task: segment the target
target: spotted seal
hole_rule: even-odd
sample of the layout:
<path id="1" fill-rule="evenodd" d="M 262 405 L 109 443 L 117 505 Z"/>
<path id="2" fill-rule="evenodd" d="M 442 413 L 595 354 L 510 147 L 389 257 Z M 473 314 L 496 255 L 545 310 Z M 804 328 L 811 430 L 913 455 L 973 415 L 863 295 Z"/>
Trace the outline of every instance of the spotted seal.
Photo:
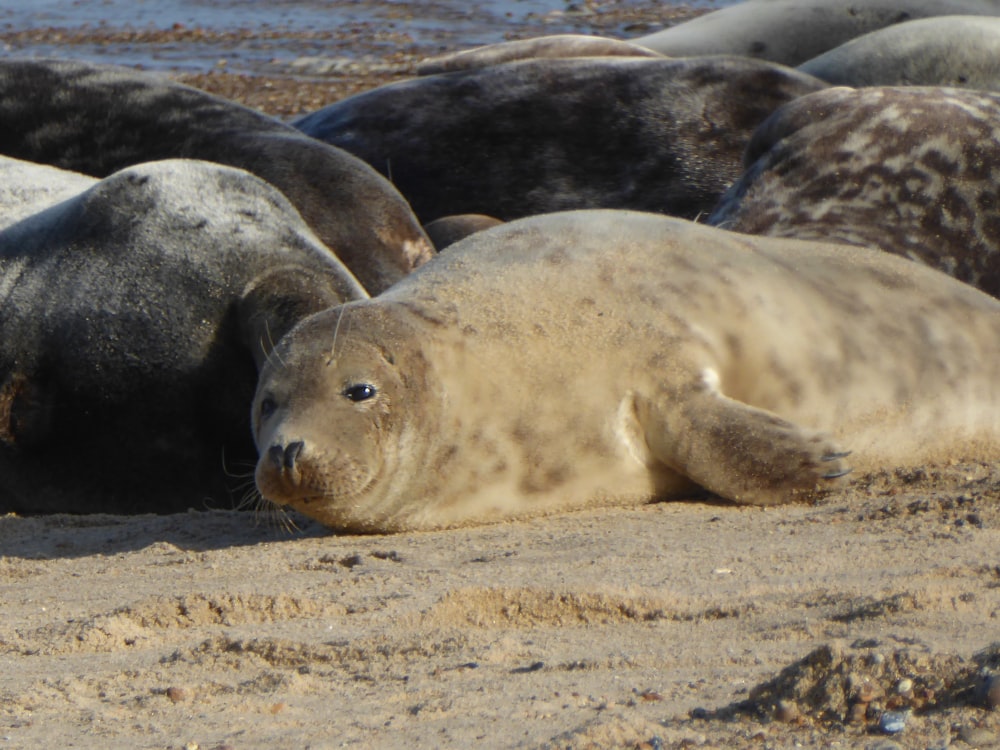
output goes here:
<path id="1" fill-rule="evenodd" d="M 864 470 L 975 456 L 1000 457 L 1000 301 L 925 266 L 861 248 L 739 235 L 675 218 L 622 211 L 593 210 L 532 217 L 490 229 L 463 240 L 378 297 L 322 312 L 299 323 L 280 343 L 263 370 L 254 404 L 254 434 L 261 452 L 255 477 L 262 496 L 337 528 L 377 532 L 445 527 L 610 503 L 635 503 L 690 494 L 697 486 L 739 503 L 768 505 L 831 485 L 852 466 Z"/>
<path id="2" fill-rule="evenodd" d="M 834 88 L 805 97 L 778 110 L 754 134 L 745 156 L 748 169 L 707 219 L 709 224 L 744 233 L 834 241 L 878 248 L 932 265 L 993 295 L 1000 294 L 1000 94 L 948 88 L 879 87 L 858 89 Z"/>
<path id="3" fill-rule="evenodd" d="M 57 60 L 1 59 L 0 64 L 0 153 L 100 177 L 141 162 L 180 157 L 210 161 L 244 169 L 270 182 L 287 196 L 321 240 L 337 254 L 372 294 L 382 290 L 433 255 L 433 249 L 405 201 L 388 181 L 352 155 L 303 136 L 301 132 L 261 113 L 154 74 L 116 66 Z"/>
<path id="4" fill-rule="evenodd" d="M 739 159 L 754 127 L 782 103 L 827 86 L 819 80 L 782 66 L 739 58 L 713 57 L 681 60 L 630 58 L 579 58 L 523 61 L 394 83 L 350 97 L 297 120 L 293 124 L 307 134 L 355 154 L 391 178 L 424 224 L 446 215 L 483 213 L 504 220 L 559 210 L 594 207 L 631 208 L 692 217 L 709 210 L 740 172 Z"/>
<path id="5" fill-rule="evenodd" d="M 246 487 L 246 472 L 256 461 L 248 414 L 259 369 L 276 341 L 299 319 L 329 306 L 367 296 L 359 283 L 313 234 L 281 192 L 248 172 L 207 162 L 172 160 L 139 165 L 113 174 L 77 195 L 0 230 L 0 443 L 0 512 L 167 512 L 193 507 L 232 507 Z"/>
<path id="6" fill-rule="evenodd" d="M 861 2 L 845 2 L 841 0 L 747 0 L 654 33 L 630 39 L 630 42 L 669 56 L 685 56 L 715 54 L 735 54 L 769 60 L 792 66 L 798 65 L 854 38 L 891 25 L 920 18 L 951 15 L 1000 15 L 1000 6 L 993 0 L 865 0 Z"/>

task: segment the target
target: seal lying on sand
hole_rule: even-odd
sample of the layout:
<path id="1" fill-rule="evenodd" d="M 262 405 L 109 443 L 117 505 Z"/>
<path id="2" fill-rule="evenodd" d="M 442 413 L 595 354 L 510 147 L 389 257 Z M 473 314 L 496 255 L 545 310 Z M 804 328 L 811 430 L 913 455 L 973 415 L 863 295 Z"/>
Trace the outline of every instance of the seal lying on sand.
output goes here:
<path id="1" fill-rule="evenodd" d="M 209 505 L 233 507 L 233 491 L 246 483 L 246 470 L 256 461 L 248 415 L 259 367 L 275 342 L 299 319 L 331 305 L 367 296 L 357 281 L 319 241 L 279 191 L 247 172 L 204 162 L 174 160 L 142 165 L 111 175 L 77 196 L 0 231 L 0 471 L 0 512 L 165 512 Z"/>
<path id="2" fill-rule="evenodd" d="M 857 87 L 907 85 L 953 86 L 981 90 L 1000 90 L 1000 18 L 975 16 L 946 16 L 903 23 L 865 35 L 850 41 L 800 65 L 798 69 L 834 84 Z"/>
<path id="3" fill-rule="evenodd" d="M 630 42 L 669 56 L 687 56 L 713 54 L 733 54 L 759 58 L 793 66 L 798 65 L 854 38 L 891 25 L 914 19 L 950 15 L 1000 15 L 1000 5 L 994 0 L 866 0 L 854 3 L 841 0 L 748 0 L 648 35 L 632 38 Z"/>
<path id="4" fill-rule="evenodd" d="M 963 457 L 1000 456 L 1000 302 L 934 270 L 889 255 L 847 246 L 747 237 L 668 217 L 617 211 L 584 211 L 530 218 L 487 230 L 460 242 L 376 299 L 350 304 L 309 317 L 284 338 L 262 372 L 254 406 L 254 433 L 261 453 L 255 478 L 262 496 L 338 528 L 373 532 L 444 527 L 605 503 L 636 503 L 690 493 L 694 484 L 739 503 L 772 504 L 827 485 L 846 472 L 845 451 L 861 470 Z"/>
<path id="5" fill-rule="evenodd" d="M 94 178 L 49 166 L 6 157 L 0 156 L 0 229 L 10 225 L 58 202 L 75 196 L 98 181 Z"/>
<path id="6" fill-rule="evenodd" d="M 945 88 L 896 88 L 832 89 L 805 97 L 780 109 L 756 131 L 745 156 L 748 169 L 710 216 L 707 223 L 744 233 L 842 242 L 881 249 L 932 265 L 995 296 L 1000 296 L 1000 101 L 1000 94 Z"/>
<path id="7" fill-rule="evenodd" d="M 570 208 L 599 207 L 634 208 L 691 217 L 709 210 L 740 172 L 739 161 L 752 129 L 781 104 L 827 85 L 796 71 L 764 62 L 737 58 L 702 58 L 682 60 L 627 58 L 576 58 L 514 62 L 482 69 L 428 77 L 387 85 L 349 98 L 304 117 L 293 123 L 304 132 L 355 154 L 392 178 L 424 224 L 446 215 L 479 213 L 505 220 Z"/>
<path id="8" fill-rule="evenodd" d="M 424 60 L 417 67 L 418 75 L 430 75 L 485 67 L 518 60 L 545 58 L 604 57 L 664 57 L 653 50 L 625 41 L 585 35 L 560 34 L 486 45 Z"/>
<path id="9" fill-rule="evenodd" d="M 159 76 L 127 68 L 66 61 L 0 59 L 0 153 L 100 177 L 141 162 L 180 157 L 206 160 L 244 169 L 268 181 L 284 193 L 323 242 L 337 254 L 371 293 L 378 292 L 432 256 L 433 249 L 405 201 L 390 183 L 356 157 L 312 139 L 266 115 Z"/>

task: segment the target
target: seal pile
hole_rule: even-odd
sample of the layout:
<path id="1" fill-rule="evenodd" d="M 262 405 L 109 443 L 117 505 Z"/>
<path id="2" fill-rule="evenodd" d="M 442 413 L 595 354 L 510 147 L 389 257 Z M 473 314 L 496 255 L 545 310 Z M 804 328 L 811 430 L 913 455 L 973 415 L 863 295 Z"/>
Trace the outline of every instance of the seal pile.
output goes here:
<path id="1" fill-rule="evenodd" d="M 1000 5 L 986 0 L 875 0 L 853 11 L 833 0 L 751 0 L 628 42 L 566 35 L 495 45 L 426 61 L 415 78 L 352 96 L 286 125 L 247 108 L 146 73 L 58 60 L 0 60 L 0 146 L 7 183 L 0 193 L 0 310 L 6 334 L 0 352 L 0 509 L 22 512 L 163 511 L 234 503 L 244 494 L 295 509 L 335 528 L 368 532 L 439 528 L 597 505 L 645 502 L 708 492 L 738 503 L 774 504 L 833 488 L 856 472 L 927 462 L 1000 458 L 1000 265 L 999 71 L 995 59 Z"/>

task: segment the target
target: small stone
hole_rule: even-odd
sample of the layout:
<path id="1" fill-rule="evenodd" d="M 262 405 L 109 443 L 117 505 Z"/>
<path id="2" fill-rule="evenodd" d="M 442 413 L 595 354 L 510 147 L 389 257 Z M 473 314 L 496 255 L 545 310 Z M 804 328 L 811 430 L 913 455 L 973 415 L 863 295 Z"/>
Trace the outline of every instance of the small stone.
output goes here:
<path id="1" fill-rule="evenodd" d="M 777 720 L 785 723 L 793 723 L 797 721 L 801 718 L 801 713 L 797 705 L 794 701 L 784 700 L 780 700 L 776 706 L 775 717 Z"/>
<path id="2" fill-rule="evenodd" d="M 850 706 L 847 714 L 846 721 L 848 723 L 864 723 L 866 719 L 868 704 L 864 703 L 855 703 Z"/>
<path id="3" fill-rule="evenodd" d="M 909 711 L 885 711 L 881 716 L 879 720 L 878 727 L 880 731 L 886 734 L 897 734 L 901 732 L 905 729 L 906 722 L 909 717 Z"/>
<path id="4" fill-rule="evenodd" d="M 176 686 L 168 687 L 165 692 L 166 696 L 174 703 L 184 702 L 191 698 L 191 691 L 187 688 Z"/>
<path id="5" fill-rule="evenodd" d="M 896 693 L 905 697 L 912 695 L 913 685 L 913 681 L 907 677 L 899 681 L 896 686 Z"/>
<path id="6" fill-rule="evenodd" d="M 1000 737 L 993 731 L 986 729 L 969 725 L 964 725 L 958 729 L 958 737 L 968 745 L 979 748 L 989 748 L 997 746 L 1000 742 Z"/>
<path id="7" fill-rule="evenodd" d="M 986 708 L 995 710 L 1000 709 L 1000 674 L 994 674 L 987 678 L 984 688 L 984 701 Z"/>

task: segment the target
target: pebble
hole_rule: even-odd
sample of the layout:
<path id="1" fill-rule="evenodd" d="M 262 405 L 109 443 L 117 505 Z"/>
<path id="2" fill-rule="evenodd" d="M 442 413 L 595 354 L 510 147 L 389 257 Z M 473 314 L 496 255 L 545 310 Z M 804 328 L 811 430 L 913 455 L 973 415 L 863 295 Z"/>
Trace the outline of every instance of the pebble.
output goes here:
<path id="1" fill-rule="evenodd" d="M 958 729 L 958 737 L 963 741 L 969 745 L 978 748 L 987 748 L 996 747 L 1000 742 L 1000 737 L 994 732 L 990 730 L 969 725 L 964 725 Z"/>
<path id="2" fill-rule="evenodd" d="M 798 721 L 801 716 L 800 710 L 794 701 L 784 700 L 780 700 L 777 705 L 775 713 L 775 718 L 779 721 L 786 723 L 792 723 Z"/>
<path id="3" fill-rule="evenodd" d="M 906 696 L 912 694 L 913 682 L 911 679 L 905 678 L 899 681 L 896 686 L 896 691 L 898 695 Z"/>
<path id="4" fill-rule="evenodd" d="M 1000 709 L 1000 674 L 993 674 L 987 678 L 984 688 L 984 701 L 986 708 L 995 710 Z"/>
<path id="5" fill-rule="evenodd" d="M 881 716 L 879 720 L 878 727 L 880 731 L 886 734 L 897 734 L 901 732 L 905 729 L 906 722 L 909 717 L 909 711 L 886 711 Z"/>
<path id="6" fill-rule="evenodd" d="M 175 686 L 168 687 L 165 692 L 167 697 L 174 703 L 184 702 L 191 698 L 191 691 L 187 688 Z"/>
<path id="7" fill-rule="evenodd" d="M 853 703 L 848 711 L 846 722 L 848 723 L 862 723 L 866 722 L 868 703 Z"/>

